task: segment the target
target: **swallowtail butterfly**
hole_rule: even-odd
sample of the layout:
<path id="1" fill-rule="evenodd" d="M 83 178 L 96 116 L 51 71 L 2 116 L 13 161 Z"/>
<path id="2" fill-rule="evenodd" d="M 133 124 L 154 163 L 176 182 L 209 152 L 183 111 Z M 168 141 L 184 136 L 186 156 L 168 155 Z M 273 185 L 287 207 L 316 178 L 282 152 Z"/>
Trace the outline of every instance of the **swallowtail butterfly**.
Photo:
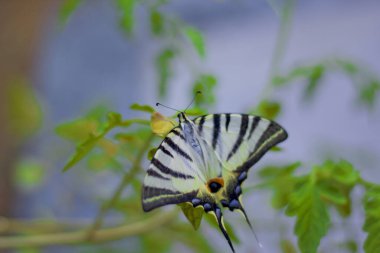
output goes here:
<path id="1" fill-rule="evenodd" d="M 170 204 L 177 204 L 185 202 L 191 203 L 194 207 L 202 206 L 205 212 L 213 214 L 216 218 L 220 229 L 234 253 L 234 248 L 224 226 L 222 214 L 222 207 L 227 208 L 231 211 L 238 210 L 243 214 L 252 230 L 251 225 L 242 204 L 242 190 L 241 185 L 246 178 L 249 170 L 269 149 L 287 138 L 287 133 L 281 126 L 274 122 L 261 117 L 244 114 L 210 114 L 190 120 L 183 111 L 178 114 L 179 126 L 173 128 L 159 146 L 152 160 L 144 180 L 142 195 L 142 202 L 143 210 L 147 212 L 155 208 Z"/>

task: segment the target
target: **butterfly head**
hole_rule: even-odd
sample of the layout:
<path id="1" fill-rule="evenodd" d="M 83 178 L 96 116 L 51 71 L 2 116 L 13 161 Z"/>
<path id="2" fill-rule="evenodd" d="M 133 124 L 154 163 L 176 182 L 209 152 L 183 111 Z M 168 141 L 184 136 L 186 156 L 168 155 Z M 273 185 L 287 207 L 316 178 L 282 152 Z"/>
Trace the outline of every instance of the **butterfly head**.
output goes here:
<path id="1" fill-rule="evenodd" d="M 184 112 L 180 112 L 178 115 L 178 119 L 180 123 L 186 123 L 190 121 L 190 120 L 186 115 Z"/>

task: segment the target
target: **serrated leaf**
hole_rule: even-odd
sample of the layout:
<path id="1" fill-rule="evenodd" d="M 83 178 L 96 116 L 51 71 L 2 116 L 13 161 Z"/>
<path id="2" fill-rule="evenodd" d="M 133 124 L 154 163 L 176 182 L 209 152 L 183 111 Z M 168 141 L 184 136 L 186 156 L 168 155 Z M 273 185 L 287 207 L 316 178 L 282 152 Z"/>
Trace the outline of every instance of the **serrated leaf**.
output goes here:
<path id="1" fill-rule="evenodd" d="M 380 185 L 371 189 L 367 189 L 366 193 L 363 199 L 363 203 L 365 212 L 365 221 L 363 229 L 368 234 L 364 243 L 364 249 L 366 253 L 378 253 L 380 248 Z"/>
<path id="2" fill-rule="evenodd" d="M 186 27 L 184 31 L 185 34 L 190 41 L 200 57 L 203 58 L 205 57 L 205 44 L 203 36 L 201 32 L 197 29 L 193 27 Z"/>
<path id="3" fill-rule="evenodd" d="M 62 26 L 66 24 L 74 12 L 79 6 L 82 2 L 82 0 L 64 0 L 60 7 L 58 17 L 60 25 Z"/>
<path id="4" fill-rule="evenodd" d="M 204 212 L 204 209 L 200 206 L 194 208 L 190 203 L 185 202 L 180 204 L 179 204 L 185 216 L 192 225 L 195 230 L 197 230 L 199 227 L 201 223 Z"/>
<path id="5" fill-rule="evenodd" d="M 164 97 L 166 95 L 169 83 L 169 81 L 173 74 L 172 68 L 174 57 L 175 59 L 176 54 L 174 50 L 169 48 L 161 51 L 156 58 L 155 63 L 156 70 L 158 78 L 158 82 L 159 94 L 160 97 Z"/>
<path id="6" fill-rule="evenodd" d="M 178 123 L 172 119 L 169 118 L 157 112 L 153 112 L 151 116 L 151 128 L 153 133 L 159 136 L 164 137 L 175 127 L 179 124 Z"/>
<path id="7" fill-rule="evenodd" d="M 133 33 L 134 25 L 134 13 L 136 1 L 134 0 L 117 0 L 118 6 L 118 7 L 122 13 L 121 19 L 120 20 L 120 24 L 122 28 L 126 33 L 127 35 L 131 35 Z"/>
<path id="8" fill-rule="evenodd" d="M 298 245 L 302 253 L 316 253 L 321 240 L 326 234 L 330 226 L 330 219 L 327 208 L 324 202 L 322 201 L 319 190 L 314 183 L 311 178 L 308 183 L 297 189 L 292 195 L 285 213 L 290 216 L 296 216 L 296 222 L 294 232 L 297 236 L 298 240 Z"/>
<path id="9" fill-rule="evenodd" d="M 153 113 L 155 111 L 154 108 L 149 105 L 142 105 L 135 103 L 131 105 L 130 108 L 132 110 L 140 111 L 144 112 Z"/>

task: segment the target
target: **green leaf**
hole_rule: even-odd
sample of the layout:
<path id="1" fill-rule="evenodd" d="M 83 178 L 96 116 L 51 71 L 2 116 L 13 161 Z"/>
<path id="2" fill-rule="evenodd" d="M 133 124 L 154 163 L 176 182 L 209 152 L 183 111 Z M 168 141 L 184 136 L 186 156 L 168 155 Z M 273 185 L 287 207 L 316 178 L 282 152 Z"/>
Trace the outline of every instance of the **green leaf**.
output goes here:
<path id="1" fill-rule="evenodd" d="M 280 245 L 281 249 L 283 253 L 297 253 L 297 251 L 295 247 L 291 241 L 289 240 L 281 240 Z"/>
<path id="2" fill-rule="evenodd" d="M 134 25 L 134 12 L 135 8 L 136 0 L 117 0 L 119 10 L 121 10 L 122 14 L 122 16 L 120 22 L 122 29 L 127 33 L 125 34 L 130 35 L 133 33 Z"/>
<path id="3" fill-rule="evenodd" d="M 195 105 L 198 107 L 206 107 L 214 104 L 215 102 L 215 88 L 217 84 L 217 80 L 216 77 L 210 74 L 201 74 L 196 80 L 193 85 L 193 94 L 195 94 L 199 91 L 202 93 L 200 94 L 195 97 Z"/>
<path id="4" fill-rule="evenodd" d="M 186 110 L 186 114 L 189 116 L 199 116 L 207 114 L 207 111 L 201 108 L 197 107 L 192 107 L 194 108 L 190 108 Z"/>
<path id="5" fill-rule="evenodd" d="M 25 159 L 17 163 L 15 169 L 16 169 L 15 178 L 17 184 L 22 188 L 29 189 L 39 185 L 43 181 L 44 177 L 44 171 L 45 173 L 43 166 L 38 162 L 32 159 Z"/>
<path id="6" fill-rule="evenodd" d="M 156 110 L 150 106 L 148 105 L 142 105 L 135 103 L 130 106 L 130 109 L 144 112 L 152 113 Z"/>
<path id="7" fill-rule="evenodd" d="M 176 55 L 175 51 L 171 49 L 165 49 L 160 52 L 160 53 L 156 58 L 155 65 L 158 78 L 159 95 L 162 99 L 166 95 L 169 83 L 169 81 L 173 74 L 172 69 L 173 61 Z"/>
<path id="8" fill-rule="evenodd" d="M 148 151 L 147 156 L 148 160 L 152 160 L 157 150 L 157 148 L 152 148 Z"/>
<path id="9" fill-rule="evenodd" d="M 95 147 L 99 140 L 103 138 L 103 136 L 102 134 L 97 136 L 93 135 L 89 135 L 91 136 L 84 142 L 77 147 L 75 152 L 74 154 L 69 160 L 66 164 L 63 169 L 63 172 L 65 172 L 75 165 L 77 163 L 80 161 Z"/>
<path id="10" fill-rule="evenodd" d="M 292 193 L 289 204 L 286 210 L 286 214 L 290 216 L 296 216 L 296 222 L 294 231 L 298 238 L 298 245 L 302 253 L 316 253 L 321 240 L 326 234 L 330 226 L 330 219 L 326 205 L 321 198 L 320 191 L 314 182 L 313 178 L 309 178 L 309 182 L 300 187 L 294 192 Z"/>
<path id="11" fill-rule="evenodd" d="M 150 22 L 152 35 L 153 34 L 157 36 L 163 34 L 164 30 L 164 18 L 162 14 L 156 10 L 152 10 L 150 14 Z"/>
<path id="12" fill-rule="evenodd" d="M 66 25 L 68 21 L 74 12 L 79 6 L 82 2 L 82 0 L 64 0 L 60 7 L 58 17 L 60 25 L 62 26 Z"/>
<path id="13" fill-rule="evenodd" d="M 185 34 L 190 41 L 200 57 L 203 58 L 205 57 L 205 45 L 203 36 L 201 32 L 197 29 L 193 27 L 186 27 L 184 31 Z"/>
<path id="14" fill-rule="evenodd" d="M 296 185 L 305 180 L 305 179 L 294 176 L 294 173 L 301 165 L 300 161 L 295 163 L 283 166 L 269 166 L 265 167 L 259 171 L 259 177 L 265 181 L 259 185 L 263 188 L 270 188 L 273 192 L 272 201 L 272 206 L 276 209 L 280 209 L 284 207 L 289 203 L 291 195 L 295 189 Z"/>
<path id="15" fill-rule="evenodd" d="M 281 110 L 281 105 L 279 102 L 264 100 L 262 101 L 261 101 L 257 107 L 250 112 L 250 114 L 255 114 L 253 115 L 261 116 L 268 119 L 275 119 L 280 114 Z"/>
<path id="16" fill-rule="evenodd" d="M 377 98 L 380 91 L 380 81 L 374 79 L 369 82 L 369 83 L 364 85 L 361 87 L 360 88 L 359 95 L 359 99 L 362 103 L 366 105 L 370 108 L 373 108 L 375 104 Z"/>
<path id="17" fill-rule="evenodd" d="M 380 248 L 380 184 L 379 186 L 367 189 L 366 193 L 363 199 L 363 203 L 365 212 L 365 221 L 363 229 L 368 234 L 364 243 L 364 249 L 366 253 L 378 253 Z"/>
<path id="18" fill-rule="evenodd" d="M 73 142 L 78 143 L 85 141 L 91 133 L 95 133 L 99 126 L 99 122 L 95 120 L 89 119 L 79 119 L 63 123 L 57 126 L 55 129 L 56 134 L 62 138 L 66 139 Z"/>
<path id="19" fill-rule="evenodd" d="M 7 114 L 7 123 L 11 132 L 16 137 L 22 140 L 36 134 L 42 125 L 43 117 L 41 106 L 35 93 L 31 85 L 23 80 L 17 80 L 7 87 L 6 94 Z"/>
<path id="20" fill-rule="evenodd" d="M 204 209 L 200 206 L 194 208 L 190 203 L 185 202 L 180 204 L 179 204 L 185 216 L 192 225 L 195 230 L 197 230 L 199 227 L 201 223 L 202 218 L 204 213 Z"/>
<path id="21" fill-rule="evenodd" d="M 305 98 L 310 98 L 314 95 L 315 91 L 321 80 L 325 72 L 325 68 L 322 64 L 318 64 L 312 68 L 308 78 L 308 82 L 305 89 Z"/>

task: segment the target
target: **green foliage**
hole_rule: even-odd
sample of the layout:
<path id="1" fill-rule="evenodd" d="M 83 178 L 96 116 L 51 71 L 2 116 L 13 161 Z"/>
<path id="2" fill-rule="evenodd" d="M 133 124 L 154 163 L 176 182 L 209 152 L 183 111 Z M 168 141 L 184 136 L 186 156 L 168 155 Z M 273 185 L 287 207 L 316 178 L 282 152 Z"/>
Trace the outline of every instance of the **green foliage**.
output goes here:
<path id="1" fill-rule="evenodd" d="M 217 80 L 215 76 L 208 74 L 201 74 L 195 81 L 193 85 L 192 93 L 195 94 L 199 91 L 201 91 L 201 94 L 196 96 L 195 99 L 195 105 L 198 107 L 206 107 L 214 104 L 215 102 L 215 88 L 217 84 Z"/>
<path id="2" fill-rule="evenodd" d="M 159 36 L 163 34 L 165 27 L 165 21 L 163 16 L 160 12 L 155 9 L 152 9 L 150 13 L 150 19 L 151 31 L 153 35 Z"/>
<path id="3" fill-rule="evenodd" d="M 290 216 L 296 216 L 296 222 L 294 232 L 298 238 L 298 245 L 302 253 L 316 253 L 320 242 L 321 238 L 326 235 L 330 225 L 330 219 L 326 205 L 323 201 L 314 177 L 309 177 L 307 182 L 302 185 L 302 187 L 297 187 L 296 191 L 291 194 L 287 209 L 286 210 L 286 214 Z"/>
<path id="4" fill-rule="evenodd" d="M 289 240 L 281 240 L 280 245 L 281 249 L 283 253 L 297 253 L 297 251 L 295 247 L 291 241 Z"/>
<path id="5" fill-rule="evenodd" d="M 192 205 L 192 204 L 186 202 L 178 205 L 181 207 L 183 213 L 188 220 L 192 225 L 195 230 L 197 230 L 199 227 L 201 223 L 204 212 L 204 209 L 200 206 L 199 206 L 195 208 Z"/>
<path id="6" fill-rule="evenodd" d="M 85 119 L 81 119 L 75 120 L 69 123 L 65 123 L 57 127 L 56 131 L 61 137 L 73 140 L 77 143 L 79 143 L 73 156 L 69 160 L 64 167 L 62 171 L 66 171 L 71 168 L 75 165 L 90 153 L 95 147 L 103 145 L 103 147 L 106 151 L 110 152 L 110 155 L 114 155 L 114 147 L 111 145 L 104 145 L 107 143 L 107 139 L 105 137 L 111 130 L 117 127 L 128 127 L 134 124 L 138 124 L 149 125 L 149 121 L 145 120 L 139 119 L 122 120 L 122 116 L 117 113 L 111 112 L 107 114 L 107 120 L 104 122 L 99 121 L 95 123 L 96 127 L 96 131 L 86 132 L 86 130 L 93 130 L 93 127 L 83 129 L 78 127 L 78 132 L 75 132 L 75 125 L 81 125 Z M 148 107 L 144 106 L 139 106 L 137 105 L 133 108 L 140 110 L 148 111 Z M 119 167 L 116 161 L 110 160 L 109 162 L 117 167 Z"/>
<path id="7" fill-rule="evenodd" d="M 294 176 L 294 173 L 301 165 L 300 161 L 295 163 L 279 167 L 277 166 L 270 166 L 262 168 L 258 173 L 260 178 L 264 179 L 264 183 L 263 183 L 258 187 L 271 189 L 273 192 L 272 201 L 271 199 L 272 206 L 276 209 L 280 209 L 285 207 L 289 202 L 290 197 L 294 190 L 297 183 L 305 179 Z"/>
<path id="8" fill-rule="evenodd" d="M 84 0 L 64 0 L 59 10 L 58 19 L 61 26 L 65 25 L 68 21 L 74 12 L 79 6 L 83 1 Z"/>
<path id="9" fill-rule="evenodd" d="M 43 180 L 45 171 L 43 167 L 39 162 L 32 159 L 25 159 L 20 161 L 16 164 L 15 171 L 15 180 L 18 186 L 22 187 L 20 188 L 30 189 L 39 185 Z"/>
<path id="10" fill-rule="evenodd" d="M 360 180 L 358 171 L 348 162 L 343 160 L 336 162 L 328 160 L 322 164 L 314 166 L 309 174 L 303 175 L 296 175 L 295 172 L 300 167 L 300 163 L 295 163 L 285 166 L 269 166 L 264 168 L 259 171 L 259 177 L 265 180 L 258 186 L 261 188 L 268 188 L 273 191 L 272 204 L 274 208 L 279 209 L 285 208 L 287 216 L 296 216 L 296 223 L 294 231 L 298 238 L 298 244 L 301 252 L 313 253 L 317 251 L 320 241 L 326 234 L 330 226 L 330 218 L 328 206 L 334 206 L 343 217 L 347 217 L 351 212 L 351 201 L 350 194 L 354 186 L 358 184 Z"/>
<path id="11" fill-rule="evenodd" d="M 250 111 L 250 114 L 261 116 L 268 119 L 273 119 L 277 118 L 281 111 L 281 104 L 278 102 L 266 100 L 262 100 L 257 107 Z"/>
<path id="12" fill-rule="evenodd" d="M 367 83 L 365 83 L 361 88 L 360 86 L 359 97 L 359 101 L 366 105 L 370 108 L 373 108 L 375 104 L 376 100 L 377 97 L 380 91 L 380 81 L 378 80 L 371 80 Z"/>
<path id="13" fill-rule="evenodd" d="M 168 48 L 163 50 L 159 53 L 159 54 L 156 59 L 156 68 L 158 79 L 158 87 L 159 95 L 160 97 L 164 97 L 166 95 L 169 83 L 170 78 L 172 77 L 173 73 L 172 69 L 173 61 L 177 53 L 173 50 Z"/>
<path id="14" fill-rule="evenodd" d="M 380 246 L 380 185 L 372 186 L 368 187 L 363 200 L 363 203 L 365 211 L 365 222 L 363 228 L 364 231 L 367 232 L 367 237 L 364 244 L 364 249 L 366 253 L 375 253 L 379 252 Z"/>
<path id="15" fill-rule="evenodd" d="M 323 60 L 316 64 L 307 66 L 301 66 L 293 68 L 288 74 L 281 76 L 280 75 L 276 76 L 272 79 L 272 83 L 274 86 L 281 87 L 291 84 L 299 80 L 306 80 L 306 84 L 304 90 L 304 95 L 305 99 L 309 99 L 313 97 L 317 90 L 320 86 L 324 76 L 329 72 L 331 73 L 336 72 L 341 72 L 347 75 L 358 90 L 358 101 L 369 108 L 373 108 L 380 90 L 380 80 L 367 69 L 354 62 L 342 59 L 333 59 L 329 60 Z"/>
<path id="16" fill-rule="evenodd" d="M 130 109 L 144 112 L 153 113 L 155 110 L 151 106 L 147 105 L 140 105 L 136 103 L 130 106 Z"/>
<path id="17" fill-rule="evenodd" d="M 125 31 L 127 35 L 132 35 L 134 28 L 135 24 L 134 19 L 134 13 L 136 2 L 136 0 L 117 0 L 118 9 L 122 12 L 120 23 L 122 29 Z"/>
<path id="18" fill-rule="evenodd" d="M 184 29 L 184 33 L 192 44 L 194 48 L 198 54 L 201 58 L 205 58 L 205 44 L 203 36 L 201 32 L 195 28 L 189 26 Z"/>
<path id="19" fill-rule="evenodd" d="M 37 133 L 40 128 L 42 123 L 43 117 L 41 106 L 33 89 L 31 85 L 26 82 L 22 80 L 17 80 L 7 87 L 6 92 L 7 92 L 6 96 L 7 114 L 7 119 L 11 133 L 15 135 L 19 140 L 23 140 Z"/>

